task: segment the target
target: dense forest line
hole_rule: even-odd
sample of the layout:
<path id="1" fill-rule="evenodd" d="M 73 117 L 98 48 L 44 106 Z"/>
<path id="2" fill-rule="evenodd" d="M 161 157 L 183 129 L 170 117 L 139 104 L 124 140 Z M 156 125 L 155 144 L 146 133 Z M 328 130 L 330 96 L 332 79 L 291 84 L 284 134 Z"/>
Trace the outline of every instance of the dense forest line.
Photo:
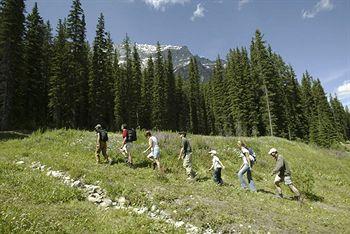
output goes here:
<path id="1" fill-rule="evenodd" d="M 49 21 L 45 22 L 40 15 L 37 5 L 25 16 L 24 0 L 0 0 L 0 97 L 1 129 L 75 128 L 82 129 L 91 129 L 95 124 L 100 123 L 109 130 L 118 129 L 122 123 L 146 129 L 173 130 L 184 130 L 200 134 L 247 136 L 261 136 L 270 135 L 293 139 L 298 139 L 327 147 L 350 138 L 350 113 L 347 107 L 343 106 L 336 96 L 327 96 L 319 79 L 314 79 L 308 72 L 304 72 L 300 84 L 291 65 L 287 64 L 264 40 L 260 30 L 256 31 L 249 48 L 236 48 L 229 51 L 226 66 L 218 57 L 211 80 L 205 83 L 201 82 L 195 57 L 191 59 L 189 76 L 187 80 L 174 75 L 171 51 L 164 59 L 158 42 L 157 57 L 148 59 L 147 67 L 142 69 L 139 55 L 136 46 L 131 43 L 127 35 L 124 41 L 125 61 L 120 64 L 118 53 L 114 48 L 110 33 L 106 31 L 103 13 L 99 17 L 96 29 L 96 35 L 91 46 L 87 41 L 85 18 L 80 0 L 73 0 L 71 9 L 67 18 L 59 21 L 54 34 Z"/>

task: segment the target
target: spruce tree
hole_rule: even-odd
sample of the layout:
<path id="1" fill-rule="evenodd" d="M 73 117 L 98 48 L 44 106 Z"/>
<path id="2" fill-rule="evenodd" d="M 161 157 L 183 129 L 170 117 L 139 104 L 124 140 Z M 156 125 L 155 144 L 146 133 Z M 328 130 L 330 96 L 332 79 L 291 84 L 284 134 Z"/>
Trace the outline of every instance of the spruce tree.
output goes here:
<path id="1" fill-rule="evenodd" d="M 177 128 L 175 118 L 176 120 L 176 114 L 175 110 L 178 108 L 176 100 L 176 93 L 174 69 L 173 67 L 172 54 L 170 50 L 168 50 L 167 58 L 166 63 L 166 75 L 167 87 L 166 85 L 167 91 L 167 121 L 166 119 L 167 125 L 169 130 L 175 131 Z"/>
<path id="2" fill-rule="evenodd" d="M 69 103 L 68 95 L 69 97 L 68 80 L 68 72 L 67 68 L 69 64 L 68 54 L 69 52 L 69 47 L 67 39 L 68 35 L 67 36 L 66 21 L 59 20 L 57 27 L 57 34 L 54 39 L 52 64 L 51 65 L 52 69 L 50 78 L 49 83 L 49 89 L 48 93 L 49 97 L 49 106 L 50 117 L 53 123 L 53 126 L 61 128 L 62 127 L 71 127 L 70 119 L 68 114 L 69 110 Z"/>
<path id="3" fill-rule="evenodd" d="M 86 38 L 86 27 L 84 11 L 83 11 L 80 0 L 73 0 L 72 6 L 67 21 L 67 31 L 70 48 L 69 59 L 70 61 L 68 69 L 69 69 L 69 74 L 70 110 L 69 114 L 74 127 L 83 128 L 88 126 L 88 92 L 89 88 L 88 83 L 88 54 Z"/>
<path id="4" fill-rule="evenodd" d="M 153 87 L 154 79 L 154 66 L 152 57 L 149 57 L 147 61 L 147 66 L 143 73 L 142 89 L 141 96 L 142 97 L 141 106 L 142 111 L 140 117 L 140 123 L 141 127 L 147 129 L 151 129 L 152 127 L 152 107 L 153 93 L 154 85 Z"/>
<path id="5" fill-rule="evenodd" d="M 199 83 L 200 79 L 198 69 L 197 62 L 196 60 L 193 56 L 190 61 L 189 68 L 189 111 L 190 131 L 195 134 L 196 134 L 200 132 L 199 120 L 201 104 L 200 103 L 200 87 Z"/>
<path id="6" fill-rule="evenodd" d="M 336 133 L 336 140 L 339 141 L 344 141 L 347 137 L 347 125 L 346 112 L 342 104 L 337 97 L 337 96 L 334 97 L 330 96 L 330 102 L 332 113 L 332 120 L 334 124 Z"/>
<path id="7" fill-rule="evenodd" d="M 118 56 L 119 56 L 116 50 L 115 49 L 114 55 L 113 68 L 114 88 L 114 122 L 116 126 L 116 129 L 119 129 L 120 127 L 124 122 L 123 115 L 123 108 L 124 100 L 122 99 L 122 95 L 123 89 L 122 91 L 123 79 L 124 76 L 122 68 L 119 65 L 119 61 Z"/>
<path id="8" fill-rule="evenodd" d="M 166 95 L 166 82 L 165 75 L 164 60 L 161 52 L 161 48 L 159 42 L 157 44 L 157 51 L 155 61 L 155 77 L 153 87 L 154 93 L 153 93 L 152 116 L 152 123 L 154 128 L 159 129 L 168 129 L 166 125 L 166 102 L 167 104 Z"/>
<path id="9" fill-rule="evenodd" d="M 142 80 L 141 63 L 139 54 L 135 43 L 134 45 L 132 55 L 132 77 L 130 91 L 130 95 L 129 99 L 130 103 L 129 108 L 130 112 L 129 119 L 133 126 L 138 127 L 140 124 L 139 120 L 141 108 L 141 84 Z"/>
<path id="10" fill-rule="evenodd" d="M 176 124 L 176 129 L 181 131 L 185 131 L 189 129 L 189 113 L 188 98 L 186 95 L 183 79 L 180 75 L 179 77 L 176 78 L 176 93 L 175 91 L 176 97 L 177 108 L 178 109 L 174 110 L 176 114 L 176 120 L 177 126 Z"/>
<path id="11" fill-rule="evenodd" d="M 31 13 L 27 17 L 27 30 L 25 35 L 24 44 L 25 72 L 26 81 L 23 83 L 24 99 L 24 109 L 23 113 L 27 118 L 25 129 L 35 129 L 39 127 L 45 127 L 46 119 L 46 109 L 47 105 L 46 90 L 46 77 L 44 77 L 44 69 L 43 65 L 45 60 L 43 48 L 44 44 L 44 22 L 39 14 L 36 2 Z"/>
<path id="12" fill-rule="evenodd" d="M 106 105 L 108 102 L 108 98 L 109 94 L 108 90 L 110 89 L 109 84 L 109 80 L 110 80 L 107 68 L 108 64 L 108 57 L 107 53 L 108 49 L 107 39 L 107 35 L 105 31 L 104 17 L 102 13 L 99 17 L 96 32 L 96 34 L 93 45 L 92 66 L 91 76 L 89 82 L 90 111 L 91 115 L 92 124 L 100 123 L 107 128 L 111 127 L 109 122 L 109 116 L 110 110 L 108 105 Z"/>
<path id="13" fill-rule="evenodd" d="M 24 23 L 25 19 L 24 12 L 25 7 L 23 0 L 2 0 L 0 3 L 0 130 L 11 129 L 18 127 L 19 122 L 24 121 L 24 116 L 21 116 L 21 111 L 24 106 L 20 98 L 23 97 L 23 91 L 20 89 L 23 77 L 23 45 Z"/>
<path id="14" fill-rule="evenodd" d="M 303 127 L 304 131 L 303 138 L 306 142 L 310 140 L 315 141 L 315 138 L 317 134 L 317 129 L 315 125 L 314 127 L 314 119 L 316 114 L 315 111 L 316 107 L 314 102 L 311 89 L 312 89 L 312 85 L 313 79 L 307 71 L 303 74 L 301 82 L 301 93 L 302 109 L 305 117 L 305 121 L 303 121 Z"/>

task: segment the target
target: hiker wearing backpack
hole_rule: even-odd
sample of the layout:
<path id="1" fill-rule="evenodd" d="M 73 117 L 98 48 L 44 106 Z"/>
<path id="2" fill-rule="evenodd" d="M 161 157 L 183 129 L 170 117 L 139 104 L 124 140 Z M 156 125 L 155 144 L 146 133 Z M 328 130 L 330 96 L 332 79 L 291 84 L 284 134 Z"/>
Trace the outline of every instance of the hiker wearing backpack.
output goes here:
<path id="1" fill-rule="evenodd" d="M 125 124 L 124 123 L 121 127 L 122 131 L 122 135 L 123 139 L 121 148 L 120 149 L 125 158 L 126 163 L 131 167 L 133 166 L 131 151 L 132 149 L 132 142 L 135 141 L 136 141 L 136 131 L 133 129 L 127 129 L 127 125 Z"/>
<path id="2" fill-rule="evenodd" d="M 287 162 L 282 156 L 278 154 L 277 149 L 273 148 L 271 148 L 268 153 L 270 155 L 276 160 L 276 165 L 271 174 L 272 176 L 275 175 L 274 183 L 277 191 L 277 193 L 276 197 L 279 198 L 283 198 L 282 190 L 280 186 L 280 182 L 284 182 L 296 196 L 294 197 L 298 200 L 300 200 L 300 193 L 297 188 L 293 185 L 293 183 L 291 179 L 291 171 Z"/>
<path id="3" fill-rule="evenodd" d="M 100 163 L 100 153 L 102 150 L 102 153 L 107 162 L 111 163 L 112 161 L 107 154 L 107 146 L 108 136 L 107 131 L 103 130 L 101 125 L 99 124 L 98 123 L 95 127 L 96 135 L 97 135 L 96 148 L 96 152 L 95 154 L 97 163 Z"/>
<path id="4" fill-rule="evenodd" d="M 221 162 L 217 155 L 217 151 L 216 150 L 212 150 L 208 153 L 212 156 L 212 165 L 209 169 L 210 172 L 213 168 L 214 169 L 213 176 L 213 181 L 219 185 L 223 185 L 223 181 L 221 177 L 221 170 L 225 168 L 223 164 Z"/>
<path id="5" fill-rule="evenodd" d="M 143 153 L 147 153 L 150 149 L 151 152 L 148 154 L 147 158 L 149 159 L 153 162 L 152 164 L 154 170 L 157 167 L 160 172 L 161 167 L 160 166 L 160 149 L 158 144 L 158 140 L 154 135 L 153 137 L 151 131 L 146 131 L 145 135 L 148 140 L 149 146 Z"/>
<path id="6" fill-rule="evenodd" d="M 180 160 L 182 157 L 183 161 L 183 167 L 185 168 L 187 176 L 188 176 L 187 180 L 192 180 L 196 177 L 196 173 L 192 168 L 192 151 L 191 146 L 189 141 L 186 137 L 186 132 L 181 132 L 179 133 L 181 140 L 182 138 L 182 145 L 178 159 Z"/>
<path id="7" fill-rule="evenodd" d="M 250 151 L 243 141 L 239 141 L 238 140 L 237 145 L 240 150 L 240 157 L 242 158 L 243 162 L 237 175 L 238 175 L 239 180 L 243 189 L 247 189 L 247 184 L 243 176 L 245 175 L 243 174 L 247 174 L 248 183 L 249 185 L 249 189 L 254 192 L 256 191 L 255 185 L 252 176 L 252 167 L 254 163 L 255 159 L 254 158 L 250 153 Z"/>

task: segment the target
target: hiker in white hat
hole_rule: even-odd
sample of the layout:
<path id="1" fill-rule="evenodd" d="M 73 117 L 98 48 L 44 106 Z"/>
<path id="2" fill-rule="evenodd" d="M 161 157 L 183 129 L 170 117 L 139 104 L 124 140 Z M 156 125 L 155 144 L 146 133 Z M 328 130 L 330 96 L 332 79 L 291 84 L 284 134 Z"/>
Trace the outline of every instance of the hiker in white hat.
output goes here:
<path id="1" fill-rule="evenodd" d="M 277 191 L 277 193 L 276 197 L 279 198 L 283 198 L 282 191 L 282 190 L 279 183 L 284 182 L 296 196 L 294 197 L 298 200 L 300 200 L 300 193 L 297 188 L 293 185 L 293 183 L 291 179 L 291 171 L 287 162 L 280 154 L 279 156 L 277 149 L 273 148 L 271 148 L 268 153 L 270 155 L 276 160 L 276 165 L 274 169 L 271 174 L 272 175 L 276 175 L 274 181 L 275 186 Z"/>
<path id="2" fill-rule="evenodd" d="M 223 164 L 221 162 L 217 155 L 217 151 L 216 150 L 212 150 L 208 153 L 212 156 L 212 165 L 209 170 L 210 172 L 213 168 L 214 170 L 213 175 L 213 179 L 218 185 L 222 185 L 223 183 L 223 181 L 221 177 L 221 170 L 225 168 Z"/>

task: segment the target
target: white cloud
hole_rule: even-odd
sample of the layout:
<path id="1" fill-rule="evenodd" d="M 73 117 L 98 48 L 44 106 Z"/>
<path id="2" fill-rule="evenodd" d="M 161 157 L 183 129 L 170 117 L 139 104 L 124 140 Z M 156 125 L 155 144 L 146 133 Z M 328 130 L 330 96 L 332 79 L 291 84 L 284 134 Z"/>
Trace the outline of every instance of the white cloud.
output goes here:
<path id="1" fill-rule="evenodd" d="M 192 0 L 143 0 L 145 3 L 151 6 L 157 10 L 161 10 L 163 11 L 165 10 L 167 6 L 171 5 L 180 4 L 184 4 L 191 1 Z"/>
<path id="2" fill-rule="evenodd" d="M 238 0 L 238 9 L 241 10 L 242 9 L 244 5 L 248 4 L 251 0 Z"/>
<path id="3" fill-rule="evenodd" d="M 197 7 L 195 11 L 194 11 L 192 16 L 191 19 L 193 21 L 197 18 L 205 17 L 204 16 L 205 8 L 203 7 L 201 3 L 197 4 Z"/>
<path id="4" fill-rule="evenodd" d="M 334 6 L 334 5 L 332 2 L 332 0 L 318 0 L 320 1 L 316 3 L 311 10 L 307 10 L 303 9 L 302 14 L 302 18 L 305 19 L 309 18 L 313 18 L 320 12 L 325 11 L 329 11 L 333 10 Z"/>
<path id="5" fill-rule="evenodd" d="M 350 96 L 350 81 L 348 81 L 350 80 L 346 81 L 342 84 L 344 85 L 339 86 L 337 89 L 337 94 L 341 97 L 343 97 Z"/>

